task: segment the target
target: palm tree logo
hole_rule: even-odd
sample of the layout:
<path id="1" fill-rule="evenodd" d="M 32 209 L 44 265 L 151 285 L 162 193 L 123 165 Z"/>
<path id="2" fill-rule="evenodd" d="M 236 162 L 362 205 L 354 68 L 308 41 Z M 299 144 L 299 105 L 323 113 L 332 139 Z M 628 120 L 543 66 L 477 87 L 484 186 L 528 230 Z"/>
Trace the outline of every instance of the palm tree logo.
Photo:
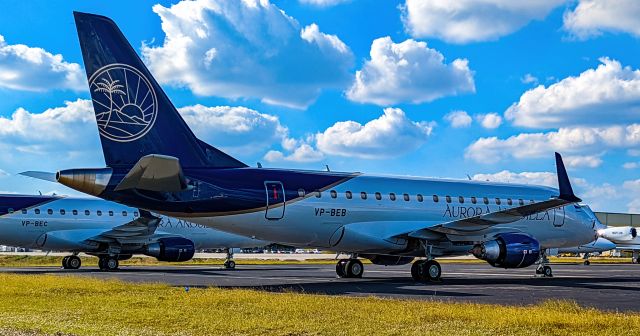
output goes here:
<path id="1" fill-rule="evenodd" d="M 108 126 L 113 110 L 113 94 L 122 95 L 126 95 L 124 91 L 120 90 L 124 88 L 124 85 L 118 84 L 120 80 L 111 80 L 111 81 L 106 78 L 101 78 L 100 82 L 96 83 L 97 88 L 93 92 L 99 92 L 108 93 L 109 97 L 110 104 L 108 112 L 102 112 L 107 114 L 106 122 L 104 126 L 105 128 Z"/>
<path id="2" fill-rule="evenodd" d="M 110 64 L 96 71 L 89 80 L 96 119 L 101 136 L 113 141 L 124 142 L 133 141 L 143 136 L 152 128 L 157 116 L 158 104 L 156 94 L 151 83 L 140 70 L 126 64 Z"/>

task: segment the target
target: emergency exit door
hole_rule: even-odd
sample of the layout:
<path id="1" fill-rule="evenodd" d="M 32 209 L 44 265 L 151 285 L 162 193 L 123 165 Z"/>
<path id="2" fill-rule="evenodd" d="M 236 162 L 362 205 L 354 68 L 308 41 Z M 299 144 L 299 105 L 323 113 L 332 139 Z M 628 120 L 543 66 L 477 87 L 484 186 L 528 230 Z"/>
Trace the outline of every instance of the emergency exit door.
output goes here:
<path id="1" fill-rule="evenodd" d="M 266 219 L 271 220 L 277 220 L 283 218 L 285 209 L 285 197 L 284 188 L 282 183 L 278 181 L 265 181 L 266 199 L 266 211 L 265 215 Z"/>

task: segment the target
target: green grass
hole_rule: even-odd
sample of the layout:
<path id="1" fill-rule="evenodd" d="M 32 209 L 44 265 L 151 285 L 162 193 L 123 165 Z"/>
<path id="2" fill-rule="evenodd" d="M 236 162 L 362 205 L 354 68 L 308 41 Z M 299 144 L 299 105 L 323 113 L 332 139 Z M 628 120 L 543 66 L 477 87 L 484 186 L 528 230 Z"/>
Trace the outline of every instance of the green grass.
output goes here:
<path id="1" fill-rule="evenodd" d="M 23 267 L 46 266 L 60 266 L 62 257 L 58 256 L 30 256 L 8 255 L 0 255 L 0 267 Z M 215 258 L 193 259 L 187 262 L 175 263 L 159 262 L 155 258 L 145 257 L 135 257 L 125 261 L 121 261 L 121 265 L 192 265 L 222 265 L 225 260 Z M 337 261 L 331 258 L 325 259 L 295 260 L 294 259 L 284 260 L 266 259 L 235 259 L 236 263 L 240 265 L 276 265 L 299 264 L 333 264 Z M 615 258 L 597 257 L 589 259 L 593 263 L 631 263 L 630 258 Z M 485 263 L 486 262 L 478 259 L 451 259 L 441 258 L 437 260 L 444 264 L 450 263 L 471 264 Z M 549 259 L 553 263 L 583 263 L 582 258 L 566 257 L 559 258 L 553 257 Z M 97 266 L 98 258 L 94 257 L 82 257 L 82 266 Z M 367 260 L 363 259 L 363 263 L 371 263 Z M 281 257 L 286 258 L 286 254 Z M 256 255 L 257 258 L 261 255 Z"/>
<path id="2" fill-rule="evenodd" d="M 507 334 L 530 335 L 631 335 L 640 333 L 640 315 L 604 312 L 580 307 L 572 302 L 549 301 L 536 306 L 514 307 L 507 306 L 370 298 L 358 298 L 289 293 L 271 293 L 252 290 L 235 290 L 212 288 L 186 290 L 159 284 L 132 284 L 114 280 L 109 281 L 73 276 L 21 275 L 0 273 L 0 330 L 33 332 L 45 334 L 64 333 L 82 335 L 418 335 L 502 335 Z"/>

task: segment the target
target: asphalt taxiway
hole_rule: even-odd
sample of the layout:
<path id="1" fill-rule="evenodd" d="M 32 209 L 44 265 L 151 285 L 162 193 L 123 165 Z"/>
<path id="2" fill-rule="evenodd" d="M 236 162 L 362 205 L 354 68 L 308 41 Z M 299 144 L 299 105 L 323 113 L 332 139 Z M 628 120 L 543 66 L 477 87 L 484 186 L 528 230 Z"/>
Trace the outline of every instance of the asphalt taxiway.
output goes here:
<path id="1" fill-rule="evenodd" d="M 553 265 L 554 278 L 538 278 L 534 276 L 534 268 L 504 270 L 481 264 L 448 264 L 442 264 L 443 278 L 442 282 L 423 284 L 413 282 L 410 277 L 410 265 L 400 266 L 388 266 L 366 265 L 363 279 L 340 279 L 335 276 L 335 265 L 296 264 L 292 265 L 240 265 L 234 270 L 226 270 L 216 266 L 124 266 L 117 272 L 100 272 L 96 268 L 88 267 L 74 271 L 51 267 L 17 268 L 0 268 L 0 272 L 10 272 L 26 274 L 45 274 L 90 276 L 100 278 L 115 278 L 132 282 L 161 282 L 180 287 L 201 287 L 214 286 L 228 288 L 249 288 L 268 291 L 293 291 L 318 294 L 360 296 L 372 296 L 428 300 L 458 301 L 515 305 L 533 304 L 550 299 L 573 300 L 584 306 L 613 311 L 640 311 L 640 265 L 626 264 L 593 264 L 589 266 L 569 264 Z"/>

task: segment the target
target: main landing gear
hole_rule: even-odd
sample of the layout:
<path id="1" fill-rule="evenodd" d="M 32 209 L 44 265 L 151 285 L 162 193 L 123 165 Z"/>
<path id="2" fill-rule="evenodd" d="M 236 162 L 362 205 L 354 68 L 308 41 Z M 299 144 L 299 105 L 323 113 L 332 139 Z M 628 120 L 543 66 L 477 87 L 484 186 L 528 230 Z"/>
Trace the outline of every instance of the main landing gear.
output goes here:
<path id="1" fill-rule="evenodd" d="M 353 257 L 349 259 L 340 259 L 336 265 L 336 272 L 339 278 L 361 278 L 364 272 L 364 267 L 361 261 L 355 258 L 357 257 Z"/>
<path id="2" fill-rule="evenodd" d="M 551 267 L 548 265 L 549 261 L 547 257 L 545 252 L 543 251 L 541 254 L 536 271 L 536 276 L 547 277 L 553 277 L 553 273 Z"/>
<path id="3" fill-rule="evenodd" d="M 632 253 L 632 263 L 636 264 L 640 264 L 640 251 L 636 250 L 633 250 Z"/>
<path id="4" fill-rule="evenodd" d="M 233 253 L 232 249 L 227 249 L 226 252 L 226 258 L 224 263 L 223 266 L 226 269 L 235 269 L 236 265 L 236 263 L 233 259 Z"/>
<path id="5" fill-rule="evenodd" d="M 586 265 L 590 265 L 589 256 L 590 258 L 590 253 L 585 253 L 583 257 L 584 261 L 583 264 Z"/>
<path id="6" fill-rule="evenodd" d="M 119 262 L 116 256 L 100 256 L 99 259 L 98 265 L 100 270 L 103 271 L 113 271 L 118 270 L 119 266 Z"/>
<path id="7" fill-rule="evenodd" d="M 76 254 L 69 256 L 65 256 L 62 261 L 62 265 L 63 269 L 79 269 L 81 266 L 81 260 Z"/>
<path id="8" fill-rule="evenodd" d="M 413 279 L 418 282 L 436 282 L 441 280 L 442 270 L 440 264 L 436 261 L 432 259 L 428 260 L 418 260 L 413 263 L 411 269 L 411 274 Z"/>

